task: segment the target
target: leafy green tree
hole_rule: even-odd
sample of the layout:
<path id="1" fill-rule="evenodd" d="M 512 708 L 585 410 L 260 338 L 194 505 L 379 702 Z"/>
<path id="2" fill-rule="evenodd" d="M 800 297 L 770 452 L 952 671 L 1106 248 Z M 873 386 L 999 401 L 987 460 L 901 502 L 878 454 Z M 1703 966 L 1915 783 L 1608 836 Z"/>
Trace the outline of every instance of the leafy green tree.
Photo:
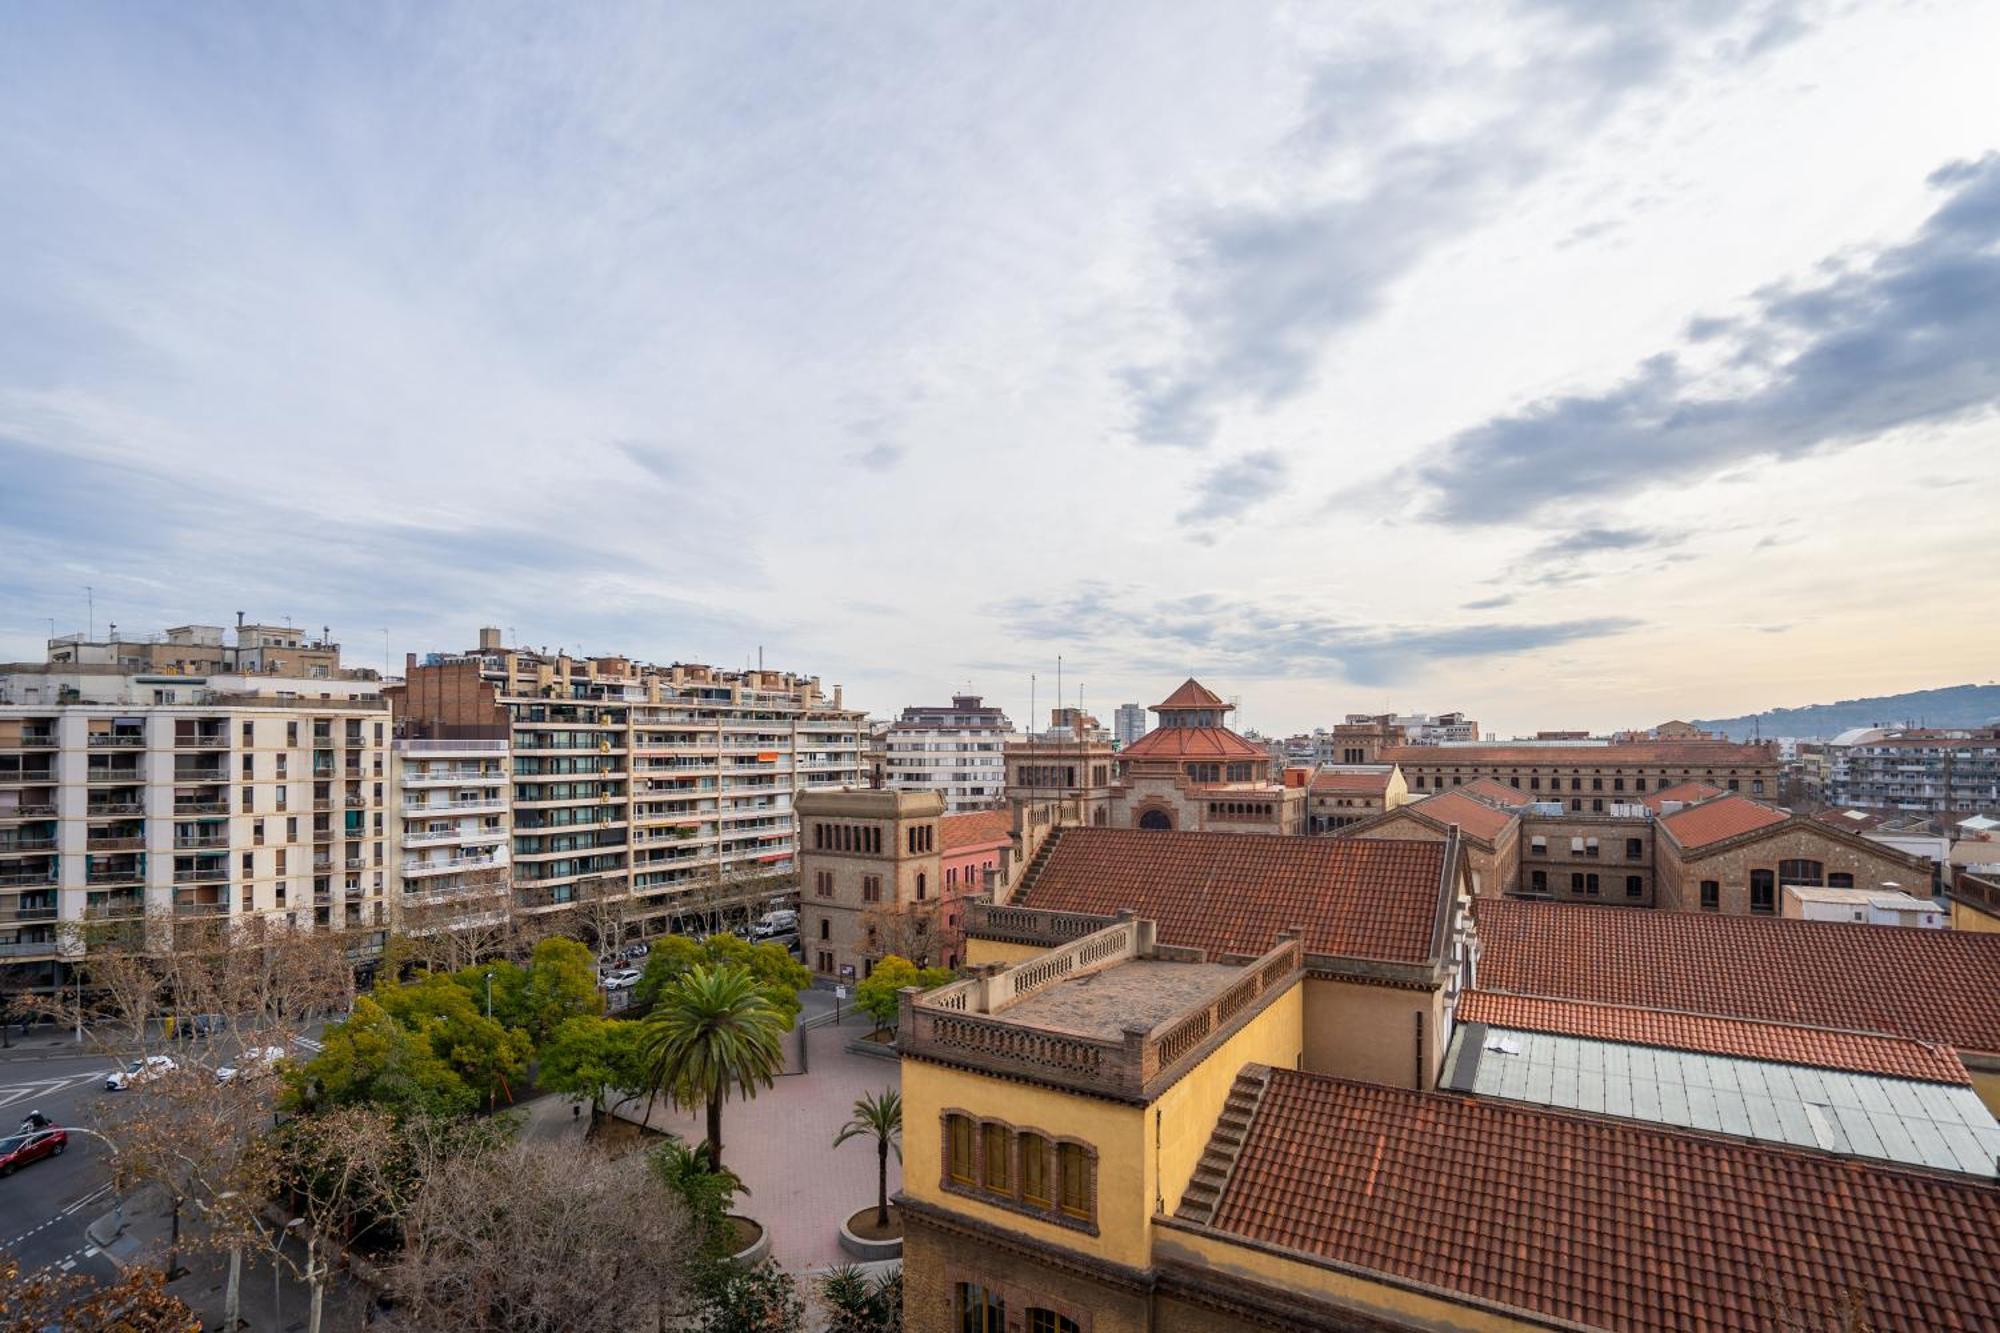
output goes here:
<path id="1" fill-rule="evenodd" d="M 474 1110 L 479 1096 L 421 1034 L 411 1031 L 368 995 L 357 996 L 351 1018 L 327 1030 L 322 1050 L 306 1064 L 286 1068 L 282 1105 L 290 1112 L 369 1103 L 403 1116 L 422 1114 L 456 1115 Z"/>
<path id="2" fill-rule="evenodd" d="M 593 1129 L 605 1113 L 611 1093 L 634 1096 L 645 1090 L 646 1066 L 640 1050 L 641 1024 L 607 1019 L 592 1013 L 568 1018 L 541 1048 L 538 1082 L 546 1090 L 590 1099 Z"/>
<path id="3" fill-rule="evenodd" d="M 537 1047 L 547 1040 L 562 1024 L 574 1017 L 602 1013 L 603 1003 L 593 956 L 582 944 L 564 937 L 549 937 L 536 944 L 526 970 L 520 1000 L 525 1028 Z"/>
<path id="4" fill-rule="evenodd" d="M 663 990 L 653 1010 L 643 1022 L 642 1051 L 646 1064 L 648 1089 L 655 1094 L 663 1092 L 682 1109 L 706 1109 L 706 1150 L 712 1168 L 722 1168 L 721 1114 L 723 1101 L 733 1092 L 747 1099 L 770 1085 L 783 1066 L 782 1035 L 788 1025 L 760 981 L 746 968 L 732 965 L 699 965 Z"/>
<path id="5" fill-rule="evenodd" d="M 856 1005 L 873 1020 L 878 1031 L 892 1029 L 896 1026 L 900 1009 L 899 990 L 914 985 L 926 990 L 935 988 L 954 980 L 957 975 L 951 969 L 939 967 L 920 968 L 902 956 L 891 954 L 879 959 L 870 974 L 856 989 Z"/>
<path id="6" fill-rule="evenodd" d="M 686 1207 L 702 1253 L 710 1261 L 726 1260 L 734 1247 L 734 1232 L 725 1224 L 737 1194 L 750 1192 L 732 1171 L 713 1169 L 704 1150 L 672 1136 L 648 1153 L 648 1168 Z"/>
<path id="7" fill-rule="evenodd" d="M 765 987 L 772 1002 L 782 1013 L 788 1030 L 795 1022 L 802 1007 L 797 993 L 812 984 L 812 973 L 782 945 L 773 943 L 754 943 L 724 932 L 698 942 L 683 936 L 664 936 L 653 943 L 642 978 L 634 990 L 634 1002 L 645 1007 L 655 1003 L 662 989 L 697 966 L 735 965 L 746 969 Z"/>
<path id="8" fill-rule="evenodd" d="M 466 966 L 448 974 L 453 982 L 465 990 L 481 1013 L 486 1013 L 488 990 L 487 977 L 491 977 L 491 1003 L 493 1019 L 504 1027 L 522 1029 L 530 1024 L 523 998 L 527 977 L 526 969 L 516 963 L 505 960 L 493 960 L 486 963 Z"/>
<path id="9" fill-rule="evenodd" d="M 521 1080 L 534 1049 L 528 1035 L 484 1016 L 483 1007 L 447 975 L 430 975 L 400 986 L 376 989 L 374 997 L 383 1010 L 404 1027 L 428 1041 L 436 1054 L 473 1090 L 479 1100 L 491 1102 L 504 1093 L 511 1102 L 511 1085 Z"/>
<path id="10" fill-rule="evenodd" d="M 887 1227 L 889 1221 L 888 1206 L 887 1167 L 891 1148 L 901 1162 L 900 1136 L 902 1124 L 902 1106 L 899 1090 L 885 1087 L 880 1093 L 865 1094 L 854 1102 L 852 1118 L 838 1131 L 833 1142 L 835 1148 L 853 1138 L 874 1138 L 878 1154 L 878 1202 L 876 1221 L 877 1227 Z"/>

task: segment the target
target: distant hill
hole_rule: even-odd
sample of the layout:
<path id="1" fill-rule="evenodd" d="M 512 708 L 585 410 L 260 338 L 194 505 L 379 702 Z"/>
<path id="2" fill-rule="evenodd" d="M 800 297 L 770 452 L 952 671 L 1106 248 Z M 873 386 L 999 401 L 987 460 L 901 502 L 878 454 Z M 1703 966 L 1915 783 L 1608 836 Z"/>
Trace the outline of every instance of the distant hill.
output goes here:
<path id="1" fill-rule="evenodd" d="M 1830 738 L 1849 728 L 1882 725 L 1919 724 L 1936 727 L 1962 727 L 1984 725 L 2000 719 L 2000 685 L 1972 685 L 1968 684 L 1885 696 L 1770 710 L 1756 715 L 1696 721 L 1696 726 L 1743 740 L 1759 732 L 1765 737 Z"/>

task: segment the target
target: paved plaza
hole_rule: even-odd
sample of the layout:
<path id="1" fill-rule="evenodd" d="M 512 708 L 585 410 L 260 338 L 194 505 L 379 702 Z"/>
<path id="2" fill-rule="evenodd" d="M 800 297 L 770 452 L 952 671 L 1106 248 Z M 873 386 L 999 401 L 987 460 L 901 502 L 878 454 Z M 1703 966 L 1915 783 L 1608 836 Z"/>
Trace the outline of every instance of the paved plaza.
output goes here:
<path id="1" fill-rule="evenodd" d="M 848 1261 L 838 1246 L 837 1229 L 852 1212 L 875 1201 L 877 1161 L 873 1140 L 852 1140 L 835 1150 L 831 1142 L 861 1095 L 899 1086 L 899 1065 L 893 1060 L 848 1053 L 844 1044 L 871 1029 L 869 1021 L 849 1011 L 841 1025 L 812 1029 L 807 1035 L 809 1072 L 785 1074 L 752 1101 L 729 1100 L 723 1111 L 724 1162 L 744 1180 L 751 1193 L 739 1201 L 739 1211 L 762 1223 L 770 1232 L 774 1259 L 799 1274 Z M 661 1104 L 654 1107 L 648 1126 L 696 1142 L 703 1136 L 703 1117 Z M 892 1152 L 888 1183 L 892 1194 L 900 1187 L 900 1166 Z M 788 1070 L 797 1069 L 797 1035 L 787 1034 Z M 635 1121 L 644 1108 L 643 1103 L 619 1108 L 619 1114 Z"/>

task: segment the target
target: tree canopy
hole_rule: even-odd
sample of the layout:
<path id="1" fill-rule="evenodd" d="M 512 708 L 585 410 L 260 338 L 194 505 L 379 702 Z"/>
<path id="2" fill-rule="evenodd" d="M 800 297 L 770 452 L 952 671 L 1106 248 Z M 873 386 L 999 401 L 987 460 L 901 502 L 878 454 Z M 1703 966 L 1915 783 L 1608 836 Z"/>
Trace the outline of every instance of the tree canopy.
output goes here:
<path id="1" fill-rule="evenodd" d="M 351 1017 L 326 1031 L 322 1049 L 309 1063 L 287 1070 L 283 1106 L 294 1111 L 347 1105 L 374 1104 L 399 1114 L 462 1114 L 475 1109 L 480 1097 L 438 1053 L 424 1035 L 412 1031 L 372 998 L 358 995 Z"/>
<path id="2" fill-rule="evenodd" d="M 730 965 L 746 969 L 765 990 L 770 1001 L 782 1016 L 787 1030 L 795 1023 L 801 1008 L 797 993 L 812 983 L 812 972 L 792 957 L 787 947 L 774 943 L 754 943 L 724 932 L 699 941 L 684 936 L 666 935 L 653 942 L 643 975 L 634 992 L 635 1003 L 652 1006 L 666 987 L 698 966 Z"/>
<path id="3" fill-rule="evenodd" d="M 511 1087 L 521 1081 L 534 1050 L 527 1033 L 483 1016 L 483 1006 L 450 977 L 438 973 L 397 986 L 378 987 L 372 995 L 381 1008 L 404 1027 L 428 1040 L 434 1052 L 471 1088 L 479 1100 L 489 1101 L 502 1096 L 511 1101 Z"/>
<path id="4" fill-rule="evenodd" d="M 679 1107 L 706 1107 L 707 1150 L 711 1166 L 721 1169 L 721 1106 L 733 1092 L 747 1098 L 770 1085 L 785 1063 L 781 1042 L 786 1023 L 761 982 L 744 966 L 699 965 L 676 979 L 661 993 L 657 1005 L 643 1022 L 642 1048 L 647 1064 L 649 1090 L 666 1093 Z"/>
<path id="5" fill-rule="evenodd" d="M 921 968 L 899 955 L 891 954 L 879 960 L 868 977 L 861 981 L 856 991 L 856 1005 L 874 1021 L 879 1029 L 893 1028 L 897 1023 L 900 1003 L 898 992 L 909 985 L 928 990 L 945 984 L 957 978 L 952 969 L 939 967 Z"/>
<path id="6" fill-rule="evenodd" d="M 646 1063 L 641 1052 L 642 1025 L 586 1014 L 568 1018 L 541 1048 L 538 1082 L 546 1090 L 590 1099 L 594 1117 L 603 1115 L 614 1093 L 632 1096 L 646 1089 Z"/>

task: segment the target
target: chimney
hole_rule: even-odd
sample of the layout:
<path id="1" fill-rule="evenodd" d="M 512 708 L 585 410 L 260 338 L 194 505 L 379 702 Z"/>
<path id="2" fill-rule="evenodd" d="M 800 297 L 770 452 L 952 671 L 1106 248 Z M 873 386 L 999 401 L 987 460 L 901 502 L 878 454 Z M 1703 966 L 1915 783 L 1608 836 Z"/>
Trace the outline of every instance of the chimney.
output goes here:
<path id="1" fill-rule="evenodd" d="M 501 631 L 498 627 L 487 626 L 479 629 L 479 648 L 483 651 L 499 650 L 503 646 Z"/>

